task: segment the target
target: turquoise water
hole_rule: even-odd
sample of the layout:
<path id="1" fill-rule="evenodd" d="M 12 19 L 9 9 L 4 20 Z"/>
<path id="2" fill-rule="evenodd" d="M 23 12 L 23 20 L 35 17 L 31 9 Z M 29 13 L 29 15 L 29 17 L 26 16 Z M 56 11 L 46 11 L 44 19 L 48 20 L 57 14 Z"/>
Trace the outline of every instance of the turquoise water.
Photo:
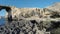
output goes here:
<path id="1" fill-rule="evenodd" d="M 5 24 L 5 20 L 6 19 L 2 18 L 0 20 L 0 25 L 4 25 Z"/>

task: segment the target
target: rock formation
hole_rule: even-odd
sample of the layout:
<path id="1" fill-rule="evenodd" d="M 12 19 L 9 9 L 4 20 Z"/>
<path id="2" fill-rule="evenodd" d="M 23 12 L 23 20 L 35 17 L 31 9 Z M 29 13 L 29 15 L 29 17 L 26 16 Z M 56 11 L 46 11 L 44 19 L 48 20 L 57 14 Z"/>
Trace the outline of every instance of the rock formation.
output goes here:
<path id="1" fill-rule="evenodd" d="M 6 18 L 9 17 L 9 18 L 12 17 L 12 22 L 10 22 L 6 21 L 6 24 L 4 26 L 0 26 L 0 33 L 3 34 L 60 34 L 60 30 L 59 32 L 60 26 L 60 3 L 56 3 L 52 6 L 51 6 L 44 8 L 22 8 L 10 7 L 11 8 L 11 12 L 6 13 Z M 10 17 L 8 16 L 11 15 Z M 5 6 L 5 8 L 6 8 L 6 7 Z"/>

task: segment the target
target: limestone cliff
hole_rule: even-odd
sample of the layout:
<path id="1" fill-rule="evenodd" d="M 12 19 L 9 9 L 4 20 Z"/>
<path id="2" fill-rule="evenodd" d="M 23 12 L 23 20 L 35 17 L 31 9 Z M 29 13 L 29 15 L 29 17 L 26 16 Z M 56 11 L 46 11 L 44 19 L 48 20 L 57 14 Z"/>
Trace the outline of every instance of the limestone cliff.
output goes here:
<path id="1" fill-rule="evenodd" d="M 11 12 L 6 13 L 6 17 L 10 17 L 9 16 L 11 14 L 12 14 L 12 18 L 16 20 L 11 21 L 13 22 L 6 21 L 6 24 L 4 26 L 0 26 L 0 33 L 3 34 L 60 34 L 60 6 L 59 8 L 60 4 L 60 3 L 56 3 L 52 6 L 51 6 L 44 8 L 22 8 L 10 7 L 8 8 L 11 8 Z M 7 11 L 8 11 L 8 10 L 7 9 Z M 7 16 L 7 15 L 8 15 L 8 16 Z"/>
<path id="2" fill-rule="evenodd" d="M 60 13 L 60 7 L 59 7 L 60 6 L 60 3 L 55 3 L 55 4 L 53 4 L 53 6 L 50 6 L 45 8 L 16 8 L 16 7 L 11 7 L 12 10 L 11 11 L 12 12 L 12 16 L 14 18 L 14 17 L 20 18 L 20 17 L 23 17 L 23 18 L 31 18 L 31 17 L 34 17 L 34 16 L 39 18 L 53 18 L 51 16 L 55 15 L 56 13 L 59 14 L 58 16 L 56 16 L 56 17 L 60 17 L 60 14 L 59 13 Z M 54 17 L 55 17 L 55 16 Z"/>

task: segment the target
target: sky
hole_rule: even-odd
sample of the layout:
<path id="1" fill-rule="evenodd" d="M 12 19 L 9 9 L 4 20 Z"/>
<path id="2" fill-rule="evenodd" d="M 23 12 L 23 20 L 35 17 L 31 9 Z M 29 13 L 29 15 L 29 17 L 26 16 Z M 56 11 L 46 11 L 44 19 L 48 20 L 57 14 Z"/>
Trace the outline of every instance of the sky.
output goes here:
<path id="1" fill-rule="evenodd" d="M 5 5 L 5 6 L 9 5 L 10 6 L 14 6 L 18 8 L 26 8 L 24 7 L 29 8 L 43 8 L 51 5 L 56 2 L 60 2 L 60 0 L 0 0 L 0 5 Z M 4 16 L 6 13 L 5 9 L 4 11 L 3 9 L 0 13 L 0 16 Z"/>

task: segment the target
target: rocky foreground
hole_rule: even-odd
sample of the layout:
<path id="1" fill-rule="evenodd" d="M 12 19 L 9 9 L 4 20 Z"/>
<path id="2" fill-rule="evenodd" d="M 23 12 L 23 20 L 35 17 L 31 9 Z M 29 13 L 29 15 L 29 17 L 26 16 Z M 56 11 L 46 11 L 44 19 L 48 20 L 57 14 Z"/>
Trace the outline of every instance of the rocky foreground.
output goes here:
<path id="1" fill-rule="evenodd" d="M 10 21 L 6 21 L 5 25 L 1 26 L 0 27 L 0 34 L 60 34 L 60 3 L 56 3 L 52 6 L 50 6 L 45 8 L 39 9 L 41 8 L 21 8 L 11 7 L 12 11 L 11 13 L 12 15 L 13 21 L 8 22 Z M 8 12 L 7 14 L 6 12 L 6 18 L 7 16 Z"/>

